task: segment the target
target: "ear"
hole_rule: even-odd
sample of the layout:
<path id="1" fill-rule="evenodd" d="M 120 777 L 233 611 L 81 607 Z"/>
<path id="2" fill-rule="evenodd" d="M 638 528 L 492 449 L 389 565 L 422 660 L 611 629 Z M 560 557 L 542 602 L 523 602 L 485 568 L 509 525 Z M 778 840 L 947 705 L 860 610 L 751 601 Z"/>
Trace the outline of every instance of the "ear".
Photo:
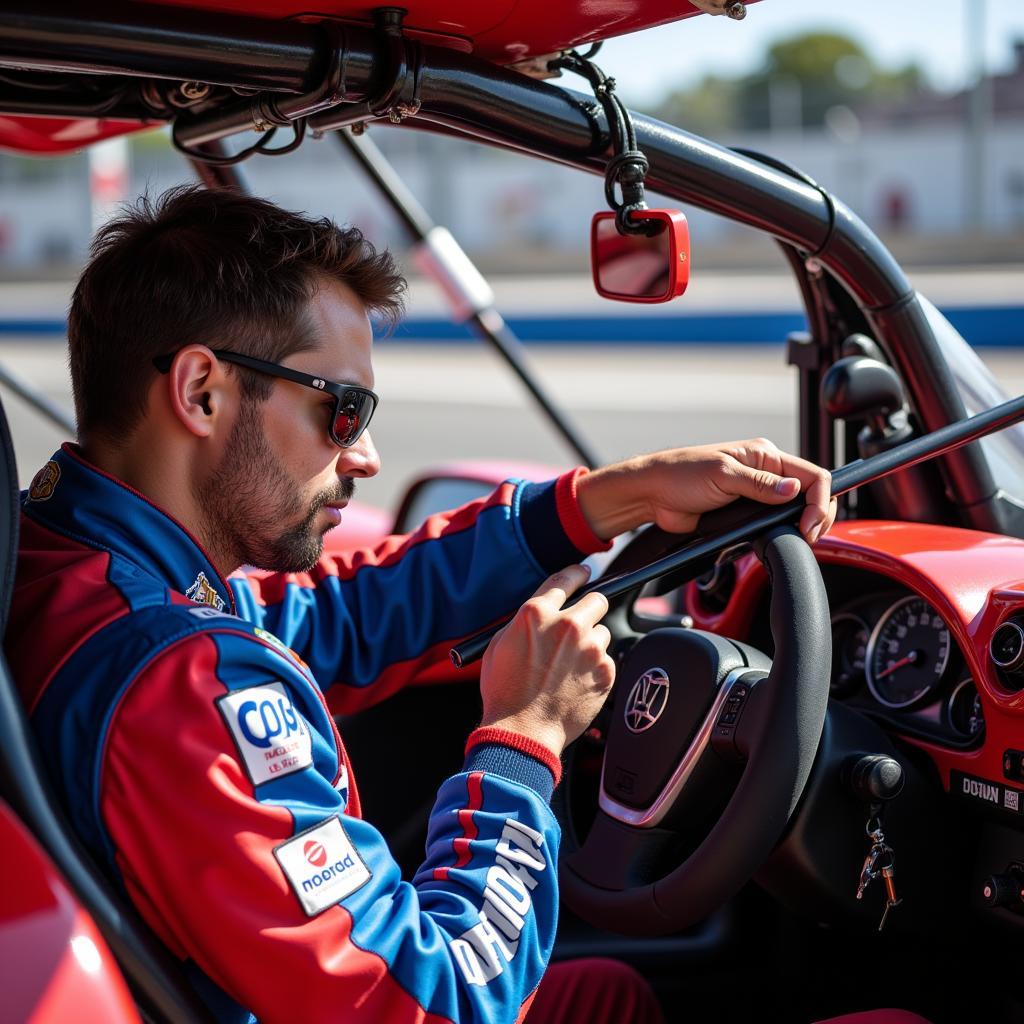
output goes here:
<path id="1" fill-rule="evenodd" d="M 185 429 L 197 437 L 210 437 L 230 422 L 238 400 L 237 383 L 230 379 L 210 349 L 202 345 L 190 345 L 180 350 L 175 356 L 166 380 L 167 392 L 172 413 Z"/>

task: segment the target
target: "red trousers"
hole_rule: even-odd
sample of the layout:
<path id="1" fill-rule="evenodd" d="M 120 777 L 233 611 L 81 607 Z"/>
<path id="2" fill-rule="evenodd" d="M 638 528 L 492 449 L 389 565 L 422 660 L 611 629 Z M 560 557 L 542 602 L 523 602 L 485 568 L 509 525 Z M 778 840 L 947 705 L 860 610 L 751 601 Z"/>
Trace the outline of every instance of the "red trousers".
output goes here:
<path id="1" fill-rule="evenodd" d="M 592 958 L 567 961 L 552 965 L 545 974 L 525 1019 L 525 1024 L 664 1024 L 664 1016 L 650 986 L 638 972 L 625 964 L 611 959 Z M 924 1018 L 904 1010 L 886 1009 L 846 1015 L 825 1021 L 819 1024 L 930 1024 Z"/>
<path id="2" fill-rule="evenodd" d="M 524 1024 L 639 1024 L 664 1024 L 663 1014 L 651 988 L 641 975 L 626 964 L 610 959 L 593 958 L 566 961 L 551 965 L 542 979 Z"/>

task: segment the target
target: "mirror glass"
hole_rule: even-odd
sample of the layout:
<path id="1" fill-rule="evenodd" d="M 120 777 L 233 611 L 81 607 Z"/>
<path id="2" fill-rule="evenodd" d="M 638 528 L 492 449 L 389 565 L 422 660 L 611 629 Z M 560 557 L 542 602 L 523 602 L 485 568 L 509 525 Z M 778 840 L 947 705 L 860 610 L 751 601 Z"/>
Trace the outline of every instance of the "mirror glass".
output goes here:
<path id="1" fill-rule="evenodd" d="M 651 300 L 669 296 L 671 271 L 675 255 L 671 250 L 671 234 L 665 221 L 650 221 L 658 228 L 654 235 L 620 235 L 616 227 L 614 217 L 598 219 L 594 227 L 594 275 L 599 292 L 607 297 L 619 297 Z"/>

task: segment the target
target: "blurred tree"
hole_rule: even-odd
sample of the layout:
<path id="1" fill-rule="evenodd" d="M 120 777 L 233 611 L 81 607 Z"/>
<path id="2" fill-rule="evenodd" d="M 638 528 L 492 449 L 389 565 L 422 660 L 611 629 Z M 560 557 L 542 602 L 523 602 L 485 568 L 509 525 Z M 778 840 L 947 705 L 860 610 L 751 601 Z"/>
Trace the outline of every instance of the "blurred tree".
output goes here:
<path id="1" fill-rule="evenodd" d="M 652 111 L 653 116 L 701 135 L 709 135 L 738 128 L 740 80 L 711 75 L 707 75 L 695 86 L 690 89 L 672 92 Z"/>
<path id="2" fill-rule="evenodd" d="M 771 44 L 760 67 L 754 74 L 737 78 L 707 76 L 694 87 L 669 94 L 652 112 L 657 116 L 704 135 L 737 129 L 756 130 L 797 128 L 823 125 L 829 110 L 838 107 L 858 108 L 869 104 L 896 101 L 926 86 L 921 68 L 913 64 L 892 71 L 878 67 L 861 44 L 844 35 L 827 32 L 809 32 Z"/>

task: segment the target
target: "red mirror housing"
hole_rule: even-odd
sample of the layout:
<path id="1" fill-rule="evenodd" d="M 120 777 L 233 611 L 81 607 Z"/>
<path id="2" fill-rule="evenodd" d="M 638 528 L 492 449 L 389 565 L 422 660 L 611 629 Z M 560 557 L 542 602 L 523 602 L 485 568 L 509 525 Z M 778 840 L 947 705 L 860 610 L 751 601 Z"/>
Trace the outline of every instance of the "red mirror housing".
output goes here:
<path id="1" fill-rule="evenodd" d="M 615 222 L 616 213 L 608 211 L 594 214 L 591 231 L 591 252 L 593 279 L 596 291 L 605 298 L 621 301 L 648 303 L 666 302 L 683 294 L 689 281 L 690 251 L 689 229 L 685 215 L 679 210 L 652 209 L 632 212 L 633 221 L 649 221 L 656 225 L 650 235 L 619 234 Z"/>

